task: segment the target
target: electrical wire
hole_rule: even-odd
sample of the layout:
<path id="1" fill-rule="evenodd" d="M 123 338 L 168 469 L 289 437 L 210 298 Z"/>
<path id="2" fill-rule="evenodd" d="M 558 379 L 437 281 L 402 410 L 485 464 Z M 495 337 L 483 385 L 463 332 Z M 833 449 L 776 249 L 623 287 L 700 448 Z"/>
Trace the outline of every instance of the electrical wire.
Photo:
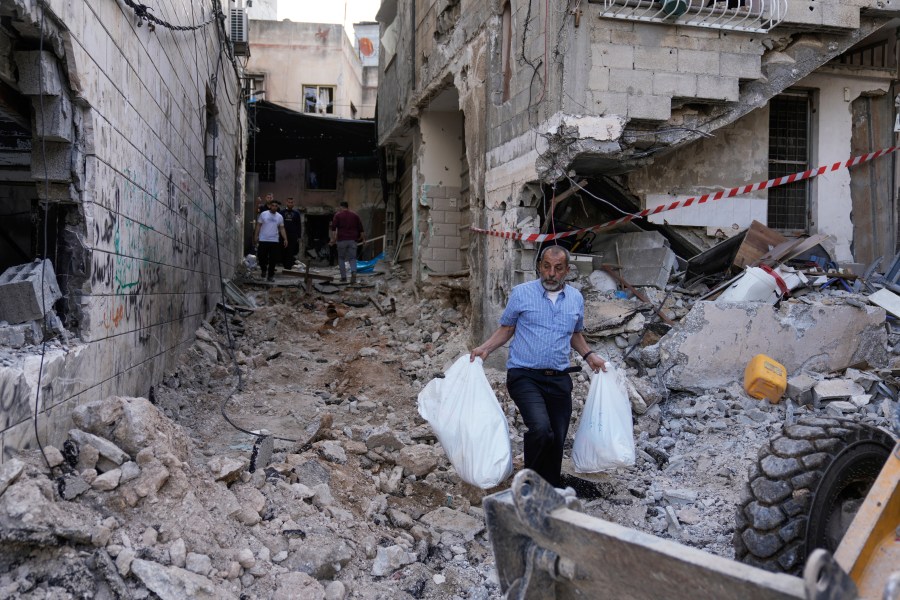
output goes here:
<path id="1" fill-rule="evenodd" d="M 221 307 L 226 336 L 228 342 L 227 346 L 236 380 L 234 386 L 220 404 L 220 412 L 224 420 L 236 430 L 259 439 L 266 437 L 268 435 L 251 431 L 237 425 L 227 414 L 226 407 L 236 393 L 244 388 L 243 374 L 237 361 L 235 340 L 230 328 L 229 319 L 226 303 L 226 290 L 222 267 L 221 246 L 219 238 L 217 191 L 218 169 L 215 170 L 216 176 L 209 182 L 213 209 L 213 222 L 215 234 L 216 257 L 219 279 L 221 299 Z M 219 68 L 221 67 L 224 42 L 222 38 L 223 32 L 217 28 L 219 39 L 219 56 L 212 82 L 212 94 L 213 100 L 217 100 L 218 78 Z M 217 143 L 218 133 L 212 136 L 212 153 L 213 161 L 216 162 L 217 156 Z M 299 443 L 300 440 L 280 436 L 272 435 L 273 440 L 283 441 L 291 443 Z"/>
<path id="2" fill-rule="evenodd" d="M 214 10 L 213 14 L 205 21 L 201 23 L 189 26 L 174 25 L 150 13 L 152 8 L 144 4 L 139 4 L 131 0 L 123 0 L 125 4 L 133 10 L 138 20 L 138 26 L 145 22 L 152 28 L 156 25 L 172 31 L 194 31 L 207 26 L 217 20 L 225 20 L 225 14 L 220 10 Z"/>
<path id="3" fill-rule="evenodd" d="M 44 173 L 45 195 L 42 203 L 44 212 L 43 225 L 43 254 L 41 264 L 41 294 L 43 322 L 41 329 L 42 334 L 41 355 L 38 372 L 33 420 L 34 431 L 36 443 L 48 469 L 52 471 L 50 463 L 40 439 L 38 427 L 38 415 L 40 403 L 40 395 L 47 344 L 46 337 L 46 288 L 45 284 L 47 252 L 48 248 L 49 195 L 49 179 L 48 166 L 46 158 L 46 147 L 45 136 L 41 134 L 41 150 Z M 44 113 L 44 74 L 43 63 L 44 21 L 46 9 L 44 2 L 39 2 L 41 9 L 39 29 L 39 51 L 38 58 L 39 84 L 39 107 L 41 115 L 41 123 L 46 124 Z"/>

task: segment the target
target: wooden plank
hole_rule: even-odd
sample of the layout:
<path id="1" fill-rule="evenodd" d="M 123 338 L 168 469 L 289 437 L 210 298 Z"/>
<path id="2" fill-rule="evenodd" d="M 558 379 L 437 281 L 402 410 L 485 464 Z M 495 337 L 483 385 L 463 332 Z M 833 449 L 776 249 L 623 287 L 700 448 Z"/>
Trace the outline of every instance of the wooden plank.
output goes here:
<path id="1" fill-rule="evenodd" d="M 747 266 L 752 264 L 770 251 L 774 247 L 787 241 L 783 235 L 759 222 L 754 220 L 747 231 L 743 241 L 738 249 L 732 266 L 741 271 Z"/>

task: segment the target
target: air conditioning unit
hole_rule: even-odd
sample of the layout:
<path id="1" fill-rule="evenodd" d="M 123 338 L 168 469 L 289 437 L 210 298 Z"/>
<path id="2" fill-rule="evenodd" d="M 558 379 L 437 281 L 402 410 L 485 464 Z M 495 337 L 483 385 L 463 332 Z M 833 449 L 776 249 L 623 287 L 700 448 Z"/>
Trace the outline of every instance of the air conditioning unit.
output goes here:
<path id="1" fill-rule="evenodd" d="M 230 36 L 236 54 L 241 55 L 249 55 L 249 33 L 248 18 L 245 9 L 232 7 L 230 10 Z"/>

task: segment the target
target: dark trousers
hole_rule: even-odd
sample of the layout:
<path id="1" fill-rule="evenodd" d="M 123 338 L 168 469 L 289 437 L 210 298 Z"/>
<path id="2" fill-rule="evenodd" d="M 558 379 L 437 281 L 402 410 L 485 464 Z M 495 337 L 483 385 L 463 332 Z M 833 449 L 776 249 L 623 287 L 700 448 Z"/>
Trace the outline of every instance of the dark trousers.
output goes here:
<path id="1" fill-rule="evenodd" d="M 283 257 L 283 267 L 287 270 L 292 268 L 299 250 L 299 239 L 289 236 L 287 248 L 284 250 Z"/>
<path id="2" fill-rule="evenodd" d="M 270 242 L 260 241 L 258 244 L 258 261 L 263 275 L 267 277 L 274 277 L 276 263 L 280 261 L 281 246 L 281 242 Z"/>
<path id="3" fill-rule="evenodd" d="M 572 401 L 571 396 L 573 385 L 570 375 L 548 376 L 532 370 L 515 368 L 509 370 L 507 376 L 507 389 L 519 411 L 527 428 L 524 438 L 524 466 L 535 471 L 543 478 L 555 487 L 559 487 L 564 446 L 572 410 Z"/>

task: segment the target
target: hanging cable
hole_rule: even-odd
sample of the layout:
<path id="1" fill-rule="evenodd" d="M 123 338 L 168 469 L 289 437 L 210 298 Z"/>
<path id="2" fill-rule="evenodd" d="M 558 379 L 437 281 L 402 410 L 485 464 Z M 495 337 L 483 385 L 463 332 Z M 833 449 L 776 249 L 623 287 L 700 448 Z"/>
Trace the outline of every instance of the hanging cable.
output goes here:
<path id="1" fill-rule="evenodd" d="M 46 145 L 44 137 L 38 132 L 34 132 L 39 134 L 41 139 L 41 152 L 43 164 L 45 193 L 43 203 L 43 249 L 41 265 L 41 290 L 42 312 L 44 322 L 41 328 L 42 335 L 41 354 L 37 379 L 33 423 L 36 443 L 48 469 L 52 469 L 41 441 L 38 428 L 38 415 L 40 403 L 40 395 L 46 351 L 46 288 L 45 284 L 47 255 L 48 247 L 49 195 L 49 176 L 46 155 Z M 46 7 L 42 1 L 39 30 L 39 51 L 38 58 L 39 84 L 39 107 L 41 115 L 41 123 L 46 124 L 44 112 L 44 72 L 43 65 L 44 19 Z"/>
<path id="2" fill-rule="evenodd" d="M 235 385 L 220 404 L 220 412 L 224 420 L 235 429 L 259 439 L 267 436 L 241 427 L 231 420 L 226 411 L 227 405 L 238 391 L 242 390 L 244 386 L 242 374 L 237 358 L 234 338 L 230 328 L 228 313 L 226 305 L 225 281 L 223 275 L 218 222 L 217 189 L 218 170 L 215 170 L 216 176 L 209 182 L 213 207 L 213 222 L 215 234 L 216 259 L 219 277 L 222 313 L 226 332 L 228 353 L 231 360 L 236 379 Z M 222 38 L 222 32 L 218 30 L 220 48 L 218 61 L 212 81 L 212 98 L 216 100 L 219 78 L 219 69 L 222 65 L 222 58 L 224 42 Z M 273 440 L 283 441 L 291 443 L 299 443 L 300 440 L 281 436 L 272 435 Z M 214 162 L 217 156 L 217 134 L 212 136 L 212 152 Z"/>
<path id="3" fill-rule="evenodd" d="M 207 20 L 198 24 L 188 26 L 174 25 L 151 14 L 152 8 L 144 4 L 139 4 L 131 0 L 123 0 L 124 3 L 133 10 L 138 20 L 138 27 L 140 27 L 145 21 L 152 32 L 156 25 L 172 31 L 193 31 L 207 26 L 218 19 L 224 21 L 225 15 L 220 9 L 216 8 Z"/>

